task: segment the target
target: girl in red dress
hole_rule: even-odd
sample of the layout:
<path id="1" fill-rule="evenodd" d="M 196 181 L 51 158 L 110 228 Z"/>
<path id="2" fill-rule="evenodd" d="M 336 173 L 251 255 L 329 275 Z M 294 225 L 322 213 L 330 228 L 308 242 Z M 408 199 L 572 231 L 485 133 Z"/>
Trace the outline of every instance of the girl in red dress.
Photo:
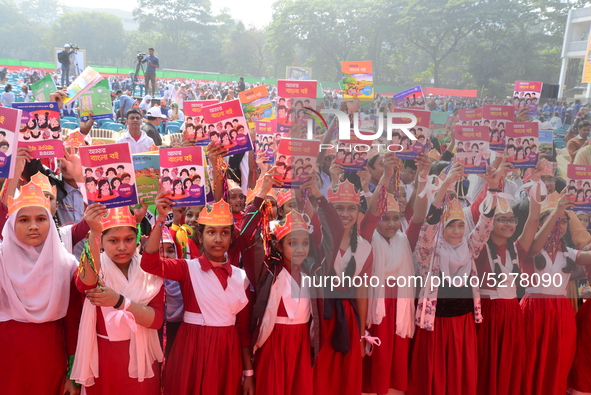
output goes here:
<path id="1" fill-rule="evenodd" d="M 479 278 L 486 278 L 480 289 L 483 321 L 477 326 L 478 346 L 478 395 L 520 395 L 525 361 L 525 332 L 523 316 L 517 297 L 517 287 L 519 280 L 521 262 L 525 260 L 535 235 L 540 209 L 539 196 L 531 195 L 528 218 L 523 231 L 516 242 L 512 238 L 516 228 L 517 220 L 507 200 L 499 198 L 492 231 L 487 244 L 476 260 L 476 266 Z M 542 169 L 538 166 L 532 173 L 532 182 L 539 183 Z M 477 207 L 471 211 L 475 222 L 478 221 L 479 214 Z M 537 188 L 533 187 L 529 191 L 537 194 Z M 475 205 L 481 202 L 477 199 Z"/>
<path id="2" fill-rule="evenodd" d="M 184 303 L 185 313 L 167 362 L 164 378 L 164 393 L 172 395 L 236 395 L 244 393 L 252 395 L 254 390 L 253 371 L 251 360 L 249 323 L 251 310 L 248 297 L 249 283 L 243 270 L 231 265 L 226 254 L 232 242 L 233 220 L 228 204 L 223 200 L 207 207 L 200 212 L 197 236 L 203 254 L 197 259 L 162 259 L 158 252 L 163 223 L 174 202 L 165 198 L 167 192 L 160 192 L 155 201 L 158 211 L 157 222 L 144 248 L 141 267 L 148 272 L 180 283 Z"/>
<path id="3" fill-rule="evenodd" d="M 329 293 L 325 292 L 323 345 L 316 359 L 314 377 L 314 390 L 320 394 L 333 394 L 356 395 L 362 392 L 362 359 L 365 354 L 365 339 L 360 340 L 365 333 L 368 303 L 367 296 L 369 291 L 362 283 L 360 287 L 340 287 Z M 368 202 L 368 209 L 364 216 L 358 231 L 358 220 L 360 212 L 360 194 L 349 181 L 336 185 L 338 178 L 333 179 L 333 188 L 329 189 L 328 198 L 339 214 L 345 231 L 333 264 L 325 267 L 325 275 L 350 278 L 352 282 L 358 277 L 369 276 L 373 259 L 371 241 L 378 219 L 377 205 L 379 193 L 374 193 Z M 383 157 L 384 171 L 376 189 L 379 190 L 389 184 L 398 160 L 392 153 L 388 153 Z M 333 164 L 332 173 L 338 177 L 342 169 L 342 165 Z M 368 174 L 363 173 L 364 191 L 369 181 Z"/>
<path id="4" fill-rule="evenodd" d="M 309 213 L 303 215 L 296 211 L 290 211 L 282 220 L 273 223 L 273 252 L 265 259 L 265 269 L 257 286 L 257 298 L 254 308 L 254 318 L 256 323 L 255 338 L 255 357 L 256 395 L 305 395 L 313 393 L 313 362 L 320 346 L 320 316 L 323 300 L 317 288 L 312 287 L 309 281 L 327 260 L 332 260 L 343 233 L 343 227 L 333 224 L 341 222 L 339 216 L 334 208 L 321 193 L 314 178 L 301 185 L 301 189 L 310 189 L 310 200 L 317 202 L 324 244 L 311 248 L 313 227 Z M 313 211 L 310 201 L 305 207 Z M 307 280 L 301 280 L 305 276 Z"/>
<path id="5" fill-rule="evenodd" d="M 0 393 L 9 395 L 32 394 L 62 395 L 66 390 L 72 395 L 79 392 L 68 379 L 65 390 L 67 354 L 73 354 L 75 347 L 75 337 L 69 329 L 67 316 L 71 297 L 75 298 L 75 292 L 71 292 L 72 280 L 77 266 L 75 258 L 67 252 L 60 241 L 50 210 L 50 202 L 44 195 L 42 188 L 32 182 L 21 187 L 19 198 L 8 197 L 8 220 L 2 232 L 3 241 L 0 245 L 0 356 Z"/>
<path id="6" fill-rule="evenodd" d="M 142 395 L 158 395 L 160 391 L 160 368 L 158 362 L 162 361 L 163 355 L 157 331 L 162 326 L 164 318 L 164 292 L 162 278 L 145 272 L 140 266 L 141 255 L 136 254 L 137 238 L 136 220 L 127 206 L 108 210 L 102 205 L 97 203 L 89 206 L 85 213 L 85 220 L 90 226 L 88 245 L 81 259 L 82 265 L 76 279 L 77 288 L 86 296 L 83 308 L 77 350 L 71 377 L 85 386 L 86 394 L 91 395 L 137 394 Z"/>
<path id="7" fill-rule="evenodd" d="M 571 395 L 587 395 L 591 394 L 591 353 L 588 352 L 591 350 L 591 302 L 588 298 L 576 314 L 577 334 L 577 342 L 575 358 L 573 364 L 569 377 L 569 386 L 571 389 Z M 591 285 L 591 266 L 586 266 L 587 280 Z"/>
<path id="8" fill-rule="evenodd" d="M 536 395 L 566 393 L 568 376 L 575 358 L 577 333 L 574 308 L 566 296 L 566 289 L 575 265 L 591 265 L 591 252 L 583 252 L 566 246 L 564 236 L 568 229 L 568 218 L 564 209 L 574 206 L 574 194 L 567 193 L 561 196 L 556 207 L 552 210 L 543 210 L 539 220 L 542 228 L 537 232 L 529 254 L 538 254 L 522 263 L 522 271 L 528 275 L 529 280 L 526 284 L 526 294 L 520 303 L 523 311 L 526 331 L 525 342 L 526 363 L 524 373 L 522 393 Z"/>

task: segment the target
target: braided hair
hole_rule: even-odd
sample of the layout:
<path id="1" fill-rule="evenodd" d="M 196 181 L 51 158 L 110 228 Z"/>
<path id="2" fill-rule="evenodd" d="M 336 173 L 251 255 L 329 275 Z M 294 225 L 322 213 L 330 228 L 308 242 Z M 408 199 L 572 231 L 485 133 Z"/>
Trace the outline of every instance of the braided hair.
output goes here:
<path id="1" fill-rule="evenodd" d="M 567 245 L 567 241 L 564 236 L 559 239 L 559 243 L 561 251 L 564 255 L 566 259 L 566 266 L 561 270 L 565 273 L 572 273 L 576 267 L 576 263 L 568 254 Z M 545 269 L 546 265 L 546 260 L 541 252 L 534 257 L 534 262 L 537 269 L 541 270 Z M 550 209 L 540 214 L 540 222 L 543 222 L 550 214 Z M 568 214 L 566 217 L 567 221 L 569 220 Z"/>
<path id="2" fill-rule="evenodd" d="M 350 246 L 352 255 L 345 269 L 345 275 L 350 277 L 354 277 L 356 266 L 356 261 L 354 255 L 357 249 L 358 245 L 358 237 L 357 224 L 354 224 L 351 231 L 350 238 Z"/>
<path id="3" fill-rule="evenodd" d="M 511 270 L 511 273 L 519 274 L 520 272 L 519 265 L 515 262 L 517 259 L 517 253 L 515 247 L 514 241 L 510 237 L 507 241 L 507 251 L 509 252 L 510 258 L 513 263 Z M 496 259 L 498 255 L 495 244 L 493 243 L 491 237 L 487 242 L 491 255 L 491 256 L 494 261 L 494 268 L 495 274 L 500 281 L 499 277 L 502 273 L 500 266 L 500 260 Z"/>

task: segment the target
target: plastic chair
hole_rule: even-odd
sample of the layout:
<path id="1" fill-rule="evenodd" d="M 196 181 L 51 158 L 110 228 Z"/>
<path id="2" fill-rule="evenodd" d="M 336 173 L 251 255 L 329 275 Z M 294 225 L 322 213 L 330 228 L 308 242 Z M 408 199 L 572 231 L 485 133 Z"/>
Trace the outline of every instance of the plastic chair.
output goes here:
<path id="1" fill-rule="evenodd" d="M 110 118 L 104 118 L 106 119 L 101 119 L 97 120 L 97 122 L 98 126 L 102 128 L 103 127 L 107 124 L 111 124 L 116 123 Z"/>
<path id="2" fill-rule="evenodd" d="M 166 134 L 170 134 L 177 133 L 180 129 L 180 125 L 174 125 L 168 124 L 166 127 Z"/>
<path id="3" fill-rule="evenodd" d="M 75 117 L 67 116 L 66 116 L 62 118 L 63 121 L 67 121 L 77 123 L 79 123 L 79 119 Z"/>
<path id="4" fill-rule="evenodd" d="M 61 127 L 63 128 L 74 129 L 78 128 L 79 125 L 77 123 L 71 122 L 66 122 L 62 121 L 61 123 Z"/>
<path id="5" fill-rule="evenodd" d="M 113 123 L 108 125 L 107 125 L 103 128 L 106 129 L 118 132 L 119 131 L 124 128 L 122 124 L 114 123 Z"/>

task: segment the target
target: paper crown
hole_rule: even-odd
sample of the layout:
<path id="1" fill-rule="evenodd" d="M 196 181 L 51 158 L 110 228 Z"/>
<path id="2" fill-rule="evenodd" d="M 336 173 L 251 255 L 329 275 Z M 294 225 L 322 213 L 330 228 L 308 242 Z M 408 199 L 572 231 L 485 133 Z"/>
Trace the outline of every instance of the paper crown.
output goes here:
<path id="1" fill-rule="evenodd" d="M 556 172 L 557 164 L 553 162 L 550 162 L 545 159 L 543 159 L 539 161 L 539 162 L 542 168 L 542 172 L 541 176 L 554 176 L 555 172 Z M 531 180 L 531 177 L 532 169 L 527 169 L 524 174 L 523 181 L 525 183 Z"/>
<path id="2" fill-rule="evenodd" d="M 393 194 L 388 193 L 387 198 L 387 206 L 386 211 L 395 211 L 400 212 L 399 204 L 398 203 L 395 198 Z"/>
<path id="3" fill-rule="evenodd" d="M 136 227 L 136 222 L 135 218 L 132 214 L 128 207 L 118 207 L 114 208 L 108 209 L 108 213 L 102 218 L 103 230 L 106 230 L 115 227 L 125 226 Z"/>
<path id="4" fill-rule="evenodd" d="M 228 226 L 234 224 L 234 219 L 232 213 L 231 213 L 229 204 L 226 201 L 222 200 L 211 205 L 207 205 L 201 212 L 198 219 L 198 223 L 203 225 L 218 226 Z"/>
<path id="5" fill-rule="evenodd" d="M 85 135 L 83 135 L 80 131 L 76 131 L 69 134 L 64 144 L 67 147 L 77 147 L 84 146 L 86 145 L 85 140 Z"/>
<path id="6" fill-rule="evenodd" d="M 454 199 L 449 202 L 447 207 L 443 215 L 444 222 L 455 220 L 466 220 L 463 212 L 463 208 L 461 204 L 457 199 Z"/>
<path id="7" fill-rule="evenodd" d="M 440 181 L 438 185 L 438 190 L 445 180 L 447 175 L 446 174 L 442 172 L 438 177 Z M 455 183 L 452 183 L 447 187 L 447 191 L 456 192 L 455 185 Z"/>
<path id="8" fill-rule="evenodd" d="M 229 191 L 235 189 L 241 189 L 240 185 L 239 185 L 234 181 L 230 179 L 228 179 L 227 182 L 227 190 Z"/>
<path id="9" fill-rule="evenodd" d="M 46 198 L 42 187 L 30 181 L 28 184 L 21 186 L 19 195 L 16 198 L 8 197 L 8 214 L 10 215 L 22 208 L 27 207 L 41 207 L 45 208 L 49 211 L 51 211 L 50 201 Z"/>
<path id="10" fill-rule="evenodd" d="M 309 233 L 309 227 L 304 218 L 299 212 L 293 210 L 285 216 L 285 223 L 282 225 L 277 224 L 271 233 L 275 235 L 277 240 L 281 240 L 284 237 L 290 232 L 301 230 Z"/>
<path id="11" fill-rule="evenodd" d="M 432 148 L 429 152 L 429 158 L 434 159 L 436 161 L 438 161 L 440 159 L 441 155 L 437 150 L 433 149 Z"/>
<path id="12" fill-rule="evenodd" d="M 57 191 L 55 186 L 52 186 L 47 176 L 39 172 L 36 173 L 36 174 L 31 177 L 30 182 L 31 182 L 40 187 L 41 187 L 42 191 L 45 192 L 52 194 L 55 197 L 53 198 L 57 197 Z"/>
<path id="13" fill-rule="evenodd" d="M 280 208 L 282 206 L 290 200 L 295 198 L 295 194 L 293 194 L 291 189 L 279 189 L 277 193 L 277 204 Z"/>
<path id="14" fill-rule="evenodd" d="M 498 202 L 496 208 L 496 212 L 497 214 L 501 214 L 513 212 L 512 208 L 507 199 L 499 196 L 497 196 Z"/>
<path id="15" fill-rule="evenodd" d="M 547 196 L 546 200 L 544 202 L 541 207 L 541 212 L 548 210 L 554 209 L 558 204 L 558 202 L 560 198 L 560 194 L 559 193 L 555 191 Z"/>
<path id="16" fill-rule="evenodd" d="M 346 181 L 338 185 L 334 191 L 331 187 L 328 191 L 328 201 L 332 203 L 341 203 L 360 204 L 360 193 L 356 191 L 354 185 L 347 180 Z"/>
<path id="17" fill-rule="evenodd" d="M 166 243 L 170 243 L 174 244 L 174 240 L 167 226 L 163 226 L 162 229 L 162 233 L 161 242 L 162 244 Z"/>

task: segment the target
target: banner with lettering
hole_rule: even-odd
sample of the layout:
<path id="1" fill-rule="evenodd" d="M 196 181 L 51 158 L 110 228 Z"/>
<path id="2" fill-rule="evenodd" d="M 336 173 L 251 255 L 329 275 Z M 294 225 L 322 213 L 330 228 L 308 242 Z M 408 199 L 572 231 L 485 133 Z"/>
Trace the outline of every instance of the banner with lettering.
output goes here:
<path id="1" fill-rule="evenodd" d="M 490 133 L 490 149 L 497 152 L 504 152 L 506 139 L 506 132 L 509 121 L 510 123 L 514 118 L 513 107 L 505 105 L 484 105 L 482 111 L 483 125 L 489 127 Z"/>
<path id="2" fill-rule="evenodd" d="M 14 170 L 16 161 L 12 160 L 15 153 L 18 142 L 19 129 L 23 127 L 21 120 L 22 111 L 21 110 L 5 107 L 0 107 L 0 178 L 14 178 Z"/>
<path id="3" fill-rule="evenodd" d="M 239 99 L 235 99 L 227 102 L 215 104 L 202 109 L 204 125 L 207 125 L 208 135 L 208 144 L 203 144 L 198 141 L 198 145 L 208 145 L 210 140 L 215 143 L 220 143 L 229 150 L 229 155 L 241 153 L 253 150 L 253 146 L 250 137 L 247 125 Z"/>
<path id="4" fill-rule="evenodd" d="M 393 95 L 395 102 L 397 107 L 410 107 L 425 108 L 425 100 L 423 92 L 421 86 L 415 86 L 399 93 Z"/>
<path id="5" fill-rule="evenodd" d="M 13 103 L 13 108 L 22 110 L 20 130 L 18 137 L 18 146 L 28 148 L 33 157 L 38 159 L 45 158 L 56 158 L 63 157 L 63 148 L 62 133 L 59 108 L 57 102 L 44 102 L 22 103 Z"/>
<path id="6" fill-rule="evenodd" d="M 516 112 L 520 109 L 525 107 L 529 108 L 528 115 L 532 116 L 536 116 L 540 97 L 541 95 L 543 84 L 542 82 L 524 81 L 514 81 L 513 105 Z"/>
<path id="7" fill-rule="evenodd" d="M 571 193 L 575 196 L 574 201 L 575 205 L 571 210 L 591 213 L 591 165 L 567 164 L 567 192 Z"/>
<path id="8" fill-rule="evenodd" d="M 137 185 L 138 199 L 141 203 L 141 199 L 144 198 L 146 204 L 150 205 L 154 204 L 154 199 L 158 193 L 160 173 L 160 162 L 158 153 L 140 153 L 132 155 L 133 159 L 133 164 Z"/>
<path id="9" fill-rule="evenodd" d="M 185 116 L 185 121 L 187 121 L 187 117 L 191 117 L 193 122 L 195 123 L 193 117 L 197 116 L 201 116 L 201 112 L 200 109 L 217 103 L 220 101 L 213 99 L 215 100 L 207 100 L 185 101 L 183 103 L 183 112 Z"/>
<path id="10" fill-rule="evenodd" d="M 538 122 L 525 122 L 521 123 L 515 122 L 510 122 L 507 129 L 507 134 L 505 154 L 506 161 L 513 164 L 515 168 L 535 168 L 538 158 Z"/>
<path id="11" fill-rule="evenodd" d="M 138 204 L 135 174 L 132 157 L 128 143 L 118 143 L 96 146 L 79 146 L 80 161 L 84 172 L 88 204 L 99 203 L 111 208 L 134 205 Z"/>
<path id="12" fill-rule="evenodd" d="M 273 133 L 272 122 L 266 121 L 255 121 L 256 145 L 255 149 L 257 158 L 263 156 L 266 158 L 265 163 L 272 165 L 275 161 L 275 154 L 281 138 L 281 133 Z"/>
<path id="13" fill-rule="evenodd" d="M 171 192 L 167 197 L 175 202 L 177 207 L 205 205 L 206 202 L 204 166 L 204 161 L 202 147 L 197 146 L 193 147 L 188 147 L 160 149 L 160 177 L 162 189 Z"/>
<path id="14" fill-rule="evenodd" d="M 342 82 L 341 80 L 343 97 L 345 101 L 351 101 L 355 99 L 364 100 L 373 100 L 374 97 L 372 66 L 372 61 L 361 61 L 341 62 L 341 67 L 343 76 Z"/>
<path id="15" fill-rule="evenodd" d="M 255 122 L 260 121 L 271 121 L 274 117 L 272 105 L 265 84 L 239 93 L 239 97 L 248 126 L 252 129 L 255 127 Z"/>
<path id="16" fill-rule="evenodd" d="M 277 151 L 277 156 L 275 163 L 277 170 L 281 175 L 275 177 L 284 183 L 282 187 L 287 188 L 299 188 L 299 186 L 309 179 L 310 175 L 314 176 L 316 161 L 318 156 L 320 145 L 320 141 L 316 140 L 298 139 L 283 137 Z"/>
<path id="17" fill-rule="evenodd" d="M 477 108 L 475 109 L 463 109 L 458 111 L 459 125 L 464 126 L 482 126 L 482 121 L 483 113 L 482 108 Z"/>
<path id="18" fill-rule="evenodd" d="M 583 65 L 582 83 L 591 83 L 591 32 L 590 32 L 587 44 L 587 47 Z"/>
<path id="19" fill-rule="evenodd" d="M 489 137 L 489 128 L 485 126 L 471 126 L 455 125 L 454 129 L 456 144 L 456 149 L 455 160 L 464 164 L 464 173 L 469 174 L 485 174 L 487 166 L 490 162 Z"/>
<path id="20" fill-rule="evenodd" d="M 422 152 L 428 152 L 430 145 L 430 128 L 429 130 L 431 113 L 428 111 L 409 108 L 400 108 L 393 111 L 394 114 L 403 112 L 412 114 L 416 117 L 417 121 L 416 125 L 408 130 L 412 136 L 416 137 L 416 140 L 412 140 L 403 130 L 395 129 L 392 132 L 392 140 L 388 143 L 393 144 L 400 144 L 401 150 L 397 152 L 397 156 L 401 159 L 414 159 L 419 156 Z M 392 119 L 393 124 L 404 124 L 412 121 L 408 118 L 398 117 L 395 115 Z"/>
<path id="21" fill-rule="evenodd" d="M 317 81 L 302 81 L 278 80 L 277 84 L 278 94 L 277 111 L 276 115 L 277 119 L 277 132 L 282 133 L 288 133 L 293 125 L 300 124 L 307 125 L 307 119 L 313 119 L 307 113 L 306 108 L 316 109 L 317 98 Z"/>

